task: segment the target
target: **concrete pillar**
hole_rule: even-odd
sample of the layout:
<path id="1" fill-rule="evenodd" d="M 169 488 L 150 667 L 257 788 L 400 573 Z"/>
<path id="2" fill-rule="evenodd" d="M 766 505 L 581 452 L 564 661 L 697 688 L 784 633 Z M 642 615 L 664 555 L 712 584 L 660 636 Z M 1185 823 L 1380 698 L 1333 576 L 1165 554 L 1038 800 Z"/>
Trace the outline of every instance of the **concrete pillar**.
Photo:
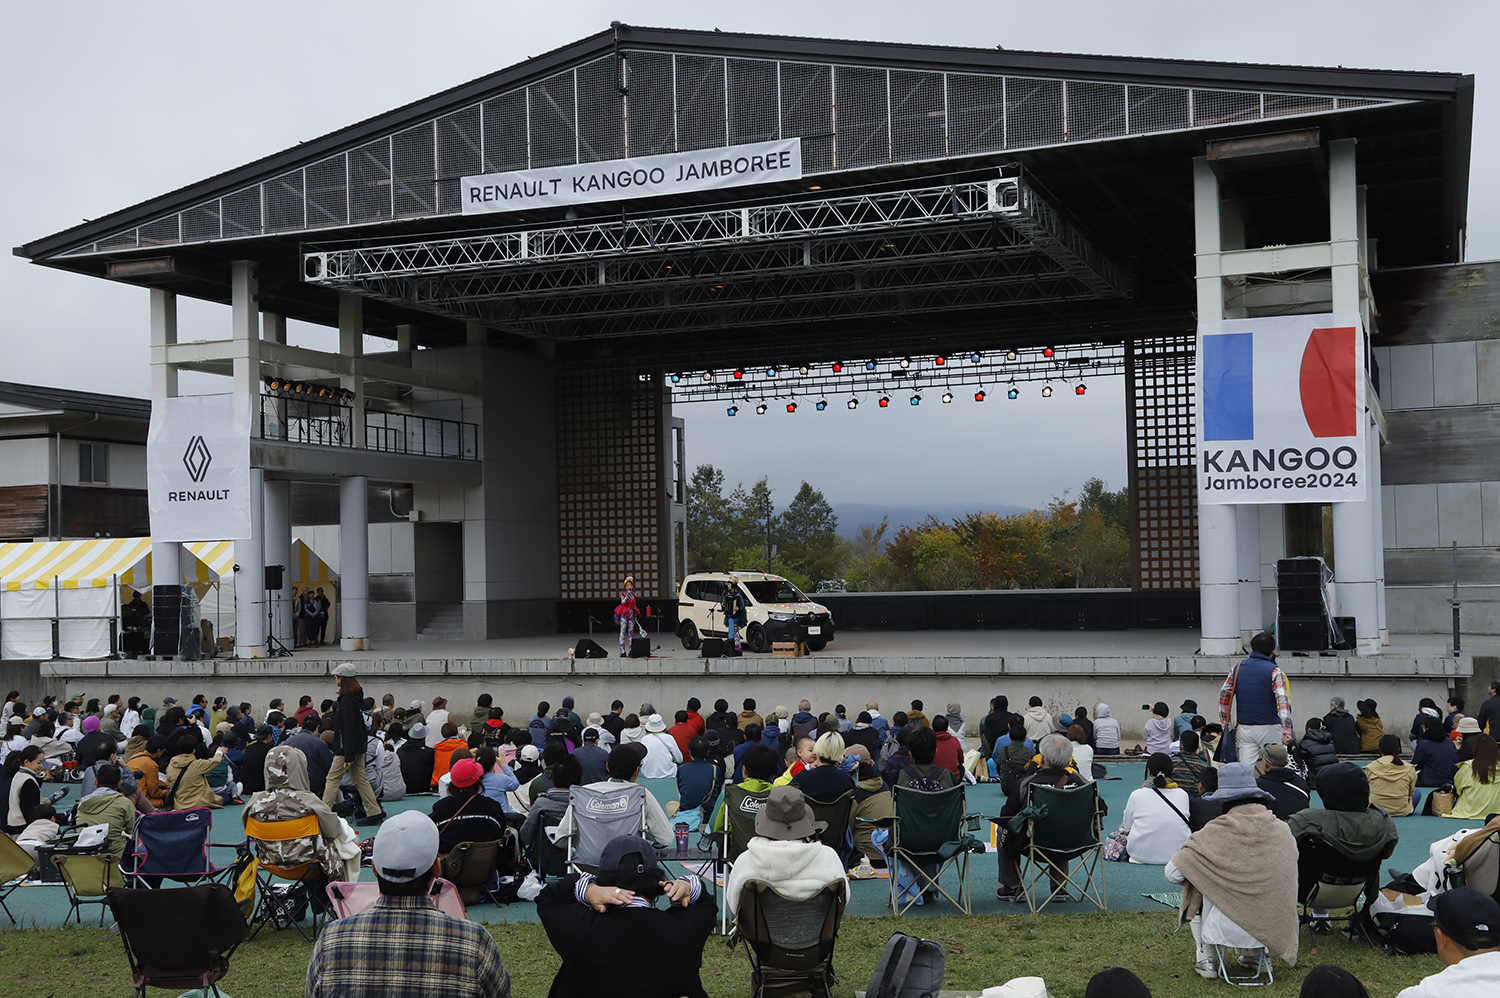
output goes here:
<path id="1" fill-rule="evenodd" d="M 369 551 L 367 500 L 367 478 L 360 476 L 340 479 L 340 596 L 341 648 L 346 651 L 365 650 L 368 639 L 368 573 Z"/>
<path id="2" fill-rule="evenodd" d="M 250 395 L 253 401 L 260 391 L 260 373 L 258 287 L 254 263 L 250 261 L 232 261 L 231 266 L 231 338 L 234 344 L 233 359 L 232 389 L 235 393 Z M 258 433 L 258 413 L 252 410 L 252 436 Z"/>
<path id="3" fill-rule="evenodd" d="M 1335 503 L 1333 509 L 1338 615 L 1356 617 L 1357 655 L 1378 654 L 1381 648 L 1379 597 L 1376 575 L 1376 550 L 1383 527 L 1373 518 L 1378 501 L 1367 495 L 1371 483 L 1368 479 L 1366 501 Z M 1331 269 L 1334 312 L 1362 314 L 1362 279 L 1360 263 L 1359 193 L 1356 182 L 1356 140 L 1346 138 L 1329 143 L 1330 236 L 1333 265 Z M 1373 461 L 1379 459 L 1378 429 L 1367 416 L 1367 453 Z"/>
<path id="4" fill-rule="evenodd" d="M 1377 605 L 1377 620 L 1382 648 L 1390 645 L 1386 613 L 1386 588 L 1383 527 L 1384 528 L 1381 455 L 1382 447 L 1376 430 L 1376 439 L 1371 441 L 1369 469 L 1369 493 L 1372 504 L 1371 524 L 1375 534 L 1374 547 Z"/>
<path id="5" fill-rule="evenodd" d="M 279 344 L 286 344 L 286 321 L 285 317 L 276 313 L 263 312 L 261 317 L 262 325 L 262 337 L 265 342 Z"/>
<path id="6" fill-rule="evenodd" d="M 1238 593 L 1240 637 L 1248 646 L 1249 639 L 1263 628 L 1261 585 L 1261 512 L 1258 504 L 1235 505 L 1236 517 L 1237 557 L 1239 574 Z"/>
<path id="7" fill-rule="evenodd" d="M 290 600 L 291 550 L 290 482 L 283 480 L 266 480 L 263 487 L 263 511 L 265 564 L 286 566 L 281 590 L 271 593 L 273 610 L 274 636 L 289 648 L 294 646 Z"/>
<path id="8" fill-rule="evenodd" d="M 263 471 L 253 467 L 250 472 L 251 538 L 234 541 L 235 573 L 235 618 L 236 622 L 235 653 L 238 658 L 263 658 L 266 654 L 265 637 L 267 626 L 267 609 L 264 585 Z"/>
<path id="9" fill-rule="evenodd" d="M 401 324 L 397 327 L 397 343 L 396 348 L 398 352 L 412 352 L 416 349 L 415 326 L 410 324 Z"/>
<path id="10" fill-rule="evenodd" d="M 178 377 L 176 367 L 166 362 L 164 348 L 177 342 L 177 298 L 174 292 L 154 288 L 150 290 L 149 339 L 152 350 L 151 373 L 151 398 L 155 403 L 178 395 Z M 178 584 L 181 580 L 181 567 L 183 548 L 181 542 L 152 542 L 152 584 Z"/>
<path id="11" fill-rule="evenodd" d="M 1201 653 L 1207 656 L 1231 656 L 1241 650 L 1238 517 L 1232 505 L 1203 503 L 1200 495 L 1198 506 L 1201 618 Z M 1197 293 L 1198 313 L 1200 320 L 1218 320 L 1224 318 L 1224 298 L 1217 257 L 1223 250 L 1221 208 L 1217 180 L 1204 157 L 1194 158 L 1195 232 L 1197 259 Z"/>
<path id="12" fill-rule="evenodd" d="M 339 339 L 341 356 L 348 358 L 359 358 L 363 356 L 362 297 L 350 292 L 339 292 Z M 353 392 L 351 437 L 354 448 L 364 449 L 366 445 L 365 402 L 363 377 L 355 375 L 341 377 L 341 387 Z"/>

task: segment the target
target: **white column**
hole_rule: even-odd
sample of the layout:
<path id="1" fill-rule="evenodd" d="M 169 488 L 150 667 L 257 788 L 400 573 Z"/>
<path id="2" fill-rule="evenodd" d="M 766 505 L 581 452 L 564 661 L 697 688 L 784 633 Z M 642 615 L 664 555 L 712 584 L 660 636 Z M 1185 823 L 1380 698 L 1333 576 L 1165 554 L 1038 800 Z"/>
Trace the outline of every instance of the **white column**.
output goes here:
<path id="1" fill-rule="evenodd" d="M 368 637 L 368 566 L 367 479 L 361 476 L 340 479 L 340 594 L 341 648 L 347 652 L 366 649 Z"/>
<path id="2" fill-rule="evenodd" d="M 160 289 L 150 289 L 149 323 L 151 356 L 151 398 L 155 404 L 178 395 L 178 377 L 176 368 L 168 363 L 165 357 L 166 347 L 177 342 L 177 300 L 176 293 Z M 178 542 L 152 542 L 152 584 L 178 584 L 181 580 L 182 545 Z"/>
<path id="3" fill-rule="evenodd" d="M 263 471 L 253 467 L 250 472 L 250 494 L 252 537 L 234 542 L 235 573 L 235 618 L 236 622 L 235 653 L 238 658 L 262 658 L 266 655 L 265 638 L 267 626 L 267 609 L 264 585 Z"/>
<path id="4" fill-rule="evenodd" d="M 1366 501 L 1335 503 L 1333 509 L 1338 615 L 1356 617 L 1357 655 L 1379 654 L 1381 644 L 1375 562 L 1375 546 L 1380 527 L 1372 521 L 1377 502 L 1367 497 Z M 1331 141 L 1329 151 L 1330 238 L 1333 264 L 1331 269 L 1334 312 L 1361 313 L 1361 277 L 1359 259 L 1359 216 L 1354 139 Z M 1366 416 L 1367 455 L 1379 454 L 1374 442 L 1379 431 Z"/>
<path id="5" fill-rule="evenodd" d="M 1260 506 L 1255 504 L 1235 505 L 1237 527 L 1238 593 L 1240 636 L 1246 646 L 1253 635 L 1263 629 L 1261 585 L 1261 513 Z"/>
<path id="6" fill-rule="evenodd" d="M 1240 627 L 1238 541 L 1238 517 L 1232 505 L 1203 503 L 1200 496 L 1198 508 L 1201 620 L 1201 653 L 1207 656 L 1230 656 L 1241 651 Z M 1204 157 L 1194 158 L 1195 230 L 1197 258 L 1197 298 L 1199 319 L 1214 320 L 1223 318 L 1223 288 L 1218 257 L 1223 248 L 1220 199 L 1217 180 Z"/>
<path id="7" fill-rule="evenodd" d="M 362 298 L 351 292 L 339 292 L 339 338 L 341 355 L 350 358 L 360 358 L 363 354 Z M 341 387 L 353 392 L 351 436 L 353 447 L 363 449 L 366 445 L 365 401 L 363 378 L 358 375 L 341 377 Z"/>
<path id="8" fill-rule="evenodd" d="M 1375 533 L 1374 547 L 1377 603 L 1377 619 L 1382 648 L 1390 645 L 1386 614 L 1386 589 L 1383 528 L 1383 504 L 1381 455 L 1382 451 L 1377 429 L 1369 451 L 1369 481 L 1370 499 L 1373 505 L 1371 523 Z"/>
<path id="9" fill-rule="evenodd" d="M 232 261 L 231 266 L 231 339 L 233 343 L 233 391 L 238 394 L 259 395 L 260 381 L 258 286 L 254 263 L 250 261 Z M 258 424 L 258 414 L 252 413 L 252 436 Z"/>
<path id="10" fill-rule="evenodd" d="M 286 317 L 276 313 L 262 312 L 262 337 L 267 343 L 286 344 Z"/>
<path id="11" fill-rule="evenodd" d="M 291 629 L 290 583 L 291 549 L 290 482 L 283 480 L 266 480 L 263 489 L 263 511 L 265 564 L 286 566 L 282 589 L 271 594 L 274 612 L 274 637 L 291 649 L 295 643 Z"/>

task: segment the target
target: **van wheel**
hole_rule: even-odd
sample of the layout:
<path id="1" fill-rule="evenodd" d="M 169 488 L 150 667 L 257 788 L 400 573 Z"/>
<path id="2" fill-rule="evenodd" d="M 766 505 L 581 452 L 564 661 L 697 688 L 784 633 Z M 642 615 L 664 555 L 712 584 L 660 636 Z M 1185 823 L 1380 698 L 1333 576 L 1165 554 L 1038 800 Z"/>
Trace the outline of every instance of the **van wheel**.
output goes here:
<path id="1" fill-rule="evenodd" d="M 701 639 L 697 629 L 692 621 L 685 621 L 682 626 L 681 631 L 681 638 L 684 649 L 690 651 L 697 650 L 701 644 Z"/>
<path id="2" fill-rule="evenodd" d="M 810 652 L 821 652 L 827 645 L 827 640 L 807 640 L 806 646 Z"/>
<path id="3" fill-rule="evenodd" d="M 759 653 L 766 653 L 769 649 L 769 643 L 764 629 L 759 623 L 750 625 L 746 630 L 745 643 L 752 652 Z"/>

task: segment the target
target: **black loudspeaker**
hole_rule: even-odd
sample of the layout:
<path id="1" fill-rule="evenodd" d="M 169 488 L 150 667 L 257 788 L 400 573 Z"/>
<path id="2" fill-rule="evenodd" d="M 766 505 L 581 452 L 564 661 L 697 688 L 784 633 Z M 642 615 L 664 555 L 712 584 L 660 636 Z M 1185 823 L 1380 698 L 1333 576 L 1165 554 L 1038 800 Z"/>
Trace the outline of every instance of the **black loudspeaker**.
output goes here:
<path id="1" fill-rule="evenodd" d="M 284 586 L 285 565 L 265 565 L 264 570 L 264 589 L 271 591 L 281 591 Z"/>
<path id="2" fill-rule="evenodd" d="M 1302 620 L 1291 620 L 1281 617 L 1276 637 L 1278 649 L 1286 651 L 1320 652 L 1327 649 L 1328 630 L 1326 622 L 1322 619 Z"/>
<path id="3" fill-rule="evenodd" d="M 631 658 L 647 658 L 651 657 L 651 639 L 648 637 L 638 637 L 632 637 L 629 656 Z"/>
<path id="4" fill-rule="evenodd" d="M 1333 617 L 1335 639 L 1331 646 L 1337 650 L 1354 650 L 1356 643 L 1356 619 L 1351 616 Z"/>
<path id="5" fill-rule="evenodd" d="M 725 655 L 728 644 L 724 639 L 716 638 L 704 638 L 701 647 L 701 653 L 703 658 L 719 658 Z"/>
<path id="6" fill-rule="evenodd" d="M 576 658 L 593 659 L 609 657 L 607 651 L 596 642 L 588 638 L 582 638 L 576 643 L 574 651 Z"/>

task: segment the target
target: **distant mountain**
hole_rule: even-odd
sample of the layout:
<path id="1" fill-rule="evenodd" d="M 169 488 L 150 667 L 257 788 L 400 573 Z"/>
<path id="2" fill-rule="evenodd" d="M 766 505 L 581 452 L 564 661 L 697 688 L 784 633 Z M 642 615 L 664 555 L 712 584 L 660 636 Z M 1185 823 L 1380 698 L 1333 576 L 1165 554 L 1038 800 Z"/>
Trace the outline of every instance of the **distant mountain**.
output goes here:
<path id="1" fill-rule="evenodd" d="M 882 517 L 890 517 L 890 527 L 887 539 L 902 525 L 915 527 L 931 516 L 943 522 L 950 522 L 973 512 L 991 512 L 1002 517 L 1027 512 L 1027 508 L 1013 505 L 973 502 L 969 503 L 938 502 L 916 505 L 882 504 L 878 503 L 830 502 L 838 519 L 838 534 L 851 540 L 865 524 L 880 524 Z"/>

